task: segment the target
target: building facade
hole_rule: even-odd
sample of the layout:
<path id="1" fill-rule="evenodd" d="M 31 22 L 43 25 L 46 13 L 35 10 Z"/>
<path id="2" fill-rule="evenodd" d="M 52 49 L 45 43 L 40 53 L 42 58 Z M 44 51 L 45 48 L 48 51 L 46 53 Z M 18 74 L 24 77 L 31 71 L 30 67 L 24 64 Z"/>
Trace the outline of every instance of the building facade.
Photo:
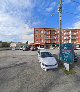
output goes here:
<path id="1" fill-rule="evenodd" d="M 59 29 L 49 28 L 34 28 L 34 44 L 37 46 L 41 46 L 39 45 L 48 47 L 52 46 L 52 47 L 60 44 L 60 33 Z M 80 29 L 63 29 L 61 33 L 61 38 L 62 44 L 65 43 L 69 43 L 80 44 Z"/>
<path id="2" fill-rule="evenodd" d="M 63 29 L 62 32 L 62 43 L 69 43 L 80 44 L 80 29 Z"/>

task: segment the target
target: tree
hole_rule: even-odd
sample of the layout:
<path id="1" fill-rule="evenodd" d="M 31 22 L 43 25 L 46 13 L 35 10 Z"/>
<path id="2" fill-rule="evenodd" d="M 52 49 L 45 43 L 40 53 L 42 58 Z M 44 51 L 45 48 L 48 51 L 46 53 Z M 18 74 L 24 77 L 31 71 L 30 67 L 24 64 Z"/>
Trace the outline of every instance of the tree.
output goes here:
<path id="1" fill-rule="evenodd" d="M 10 47 L 10 43 L 4 42 L 2 42 L 2 47 Z"/>
<path id="2" fill-rule="evenodd" d="M 25 43 L 28 44 L 28 41 Z"/>

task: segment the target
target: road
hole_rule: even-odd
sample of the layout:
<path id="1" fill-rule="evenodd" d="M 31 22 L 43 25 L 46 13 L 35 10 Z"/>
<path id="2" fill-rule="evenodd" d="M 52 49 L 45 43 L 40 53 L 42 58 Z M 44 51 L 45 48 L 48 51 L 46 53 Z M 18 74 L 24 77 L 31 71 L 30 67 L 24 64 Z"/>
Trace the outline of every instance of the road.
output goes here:
<path id="1" fill-rule="evenodd" d="M 43 71 L 40 67 L 40 65 L 37 58 L 37 51 L 22 51 L 18 50 L 14 51 L 8 50 L 10 51 L 0 51 L 0 92 L 80 92 L 80 72 L 79 70 L 76 74 L 72 75 L 67 75 L 62 71 L 63 70 L 59 68 L 58 70 L 54 70 L 48 71 L 47 72 Z M 58 53 L 58 50 L 52 50 L 50 51 L 54 54 Z M 76 66 L 74 66 L 78 68 L 80 67 Z M 75 69 L 76 71 L 76 68 Z"/>

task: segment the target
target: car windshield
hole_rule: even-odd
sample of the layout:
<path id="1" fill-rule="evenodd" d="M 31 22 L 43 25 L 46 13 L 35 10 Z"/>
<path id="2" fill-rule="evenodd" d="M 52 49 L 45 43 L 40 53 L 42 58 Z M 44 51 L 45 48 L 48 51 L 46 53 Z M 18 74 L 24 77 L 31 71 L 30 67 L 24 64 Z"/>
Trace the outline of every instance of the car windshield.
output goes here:
<path id="1" fill-rule="evenodd" d="M 49 57 L 53 57 L 53 55 L 49 52 L 41 52 L 41 56 L 42 58 Z"/>
<path id="2" fill-rule="evenodd" d="M 29 48 L 29 46 L 22 46 L 25 48 Z"/>

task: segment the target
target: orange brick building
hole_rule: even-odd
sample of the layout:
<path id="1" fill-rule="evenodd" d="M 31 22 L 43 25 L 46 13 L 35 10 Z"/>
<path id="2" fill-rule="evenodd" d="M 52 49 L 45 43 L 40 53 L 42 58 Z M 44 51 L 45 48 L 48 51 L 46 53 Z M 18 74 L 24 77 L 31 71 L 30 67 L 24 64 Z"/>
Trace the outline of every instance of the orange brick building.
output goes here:
<path id="1" fill-rule="evenodd" d="M 44 46 L 48 47 L 52 46 L 52 47 L 56 45 L 59 45 L 60 41 L 59 42 L 60 38 L 60 34 L 58 33 L 60 33 L 59 29 L 49 28 L 34 28 L 34 44 L 37 46 Z M 62 44 L 65 43 L 69 43 L 80 44 L 80 29 L 63 29 L 61 34 Z"/>

